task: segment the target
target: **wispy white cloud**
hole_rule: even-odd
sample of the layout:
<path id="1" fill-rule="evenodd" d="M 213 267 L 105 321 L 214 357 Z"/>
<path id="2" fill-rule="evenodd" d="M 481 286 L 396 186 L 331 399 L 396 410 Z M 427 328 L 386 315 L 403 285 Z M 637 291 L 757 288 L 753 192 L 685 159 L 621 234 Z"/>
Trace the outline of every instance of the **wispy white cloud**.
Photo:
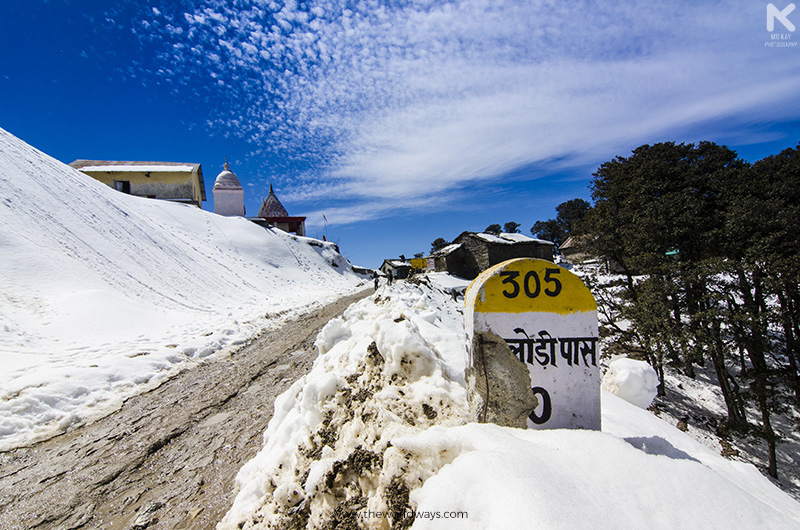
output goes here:
<path id="1" fill-rule="evenodd" d="M 425 0 L 314 2 L 244 0 L 237 2 L 201 0 L 185 13 L 167 5 L 157 7 L 140 25 L 149 29 L 141 38 L 160 51 L 162 74 L 194 88 L 201 79 L 210 80 L 202 90 L 213 104 L 209 118 L 211 126 L 247 136 L 257 150 L 275 151 L 305 160 L 303 174 L 294 175 L 292 197 L 305 200 L 338 198 L 358 204 L 333 215 L 340 222 L 379 217 L 409 203 L 424 204 L 473 182 L 494 179 L 518 168 L 555 158 L 563 165 L 578 165 L 606 159 L 642 142 L 667 139 L 689 131 L 723 134 L 702 125 L 730 118 L 758 121 L 800 116 L 795 87 L 800 86 L 796 56 L 765 48 L 764 5 L 743 0 L 724 0 L 712 3 L 676 2 L 660 5 L 647 1 L 618 3 L 493 0 Z"/>

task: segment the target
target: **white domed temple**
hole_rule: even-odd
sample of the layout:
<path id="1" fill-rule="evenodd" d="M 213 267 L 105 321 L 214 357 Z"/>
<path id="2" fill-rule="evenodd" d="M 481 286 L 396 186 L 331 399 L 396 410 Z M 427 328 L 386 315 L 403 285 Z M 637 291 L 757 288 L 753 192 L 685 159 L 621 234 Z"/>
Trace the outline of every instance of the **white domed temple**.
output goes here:
<path id="1" fill-rule="evenodd" d="M 241 184 L 238 178 L 230 169 L 227 159 L 224 165 L 224 169 L 216 178 L 212 191 L 214 199 L 214 212 L 220 215 L 227 216 L 245 216 L 244 193 Z"/>
<path id="2" fill-rule="evenodd" d="M 227 159 L 223 170 L 217 177 L 213 186 L 214 212 L 220 215 L 229 216 L 245 216 L 244 193 L 238 177 L 231 171 Z M 253 222 L 262 226 L 276 228 L 305 237 L 305 217 L 295 216 L 290 216 L 274 192 L 271 183 L 269 193 L 264 200 L 258 212 L 258 217 L 247 218 Z"/>

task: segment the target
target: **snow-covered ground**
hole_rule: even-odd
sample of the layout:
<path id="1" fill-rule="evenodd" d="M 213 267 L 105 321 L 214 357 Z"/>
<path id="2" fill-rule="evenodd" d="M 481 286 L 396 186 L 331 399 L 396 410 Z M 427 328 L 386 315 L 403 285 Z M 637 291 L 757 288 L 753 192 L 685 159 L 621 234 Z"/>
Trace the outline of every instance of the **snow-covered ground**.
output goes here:
<path id="1" fill-rule="evenodd" d="M 331 244 L 261 228 L 242 218 L 226 218 L 189 206 L 134 197 L 118 192 L 49 157 L 0 128 L 0 451 L 49 436 L 115 409 L 125 397 L 155 385 L 179 370 L 237 345 L 261 329 L 278 324 L 282 318 L 313 308 L 366 285 Z"/>
<path id="2" fill-rule="evenodd" d="M 602 431 L 533 431 L 472 423 L 464 376 L 466 349 L 462 312 L 464 282 L 438 273 L 421 283 L 399 282 L 356 304 L 324 328 L 316 341 L 320 354 L 312 371 L 277 400 L 262 451 L 239 471 L 237 499 L 219 528 L 265 528 L 278 520 L 299 526 L 388 528 L 387 518 L 420 528 L 800 528 L 800 505 L 747 463 L 723 458 L 712 444 L 704 445 L 660 418 L 605 391 L 602 396 Z M 153 386 L 180 370 L 224 353 L 260 330 L 365 285 L 332 245 L 264 229 L 242 219 L 221 217 L 192 207 L 125 196 L 69 168 L 0 129 L 0 451 L 57 433 L 110 411 L 127 396 Z M 648 378 L 620 370 L 608 387 L 642 405 Z M 681 381 L 686 403 L 707 399 L 709 411 L 719 407 L 718 397 L 699 381 Z"/>
<path id="3" fill-rule="evenodd" d="M 567 430 L 536 431 L 472 423 L 463 374 L 467 356 L 461 303 L 452 297 L 453 281 L 434 277 L 420 283 L 398 282 L 351 306 L 340 319 L 329 322 L 316 339 L 320 355 L 311 371 L 275 402 L 275 414 L 264 434 L 264 449 L 242 468 L 237 478 L 239 493 L 219 529 L 304 527 L 313 528 L 388 528 L 388 518 L 395 528 L 413 523 L 413 528 L 535 528 L 539 529 L 622 528 L 762 528 L 783 529 L 800 527 L 800 505 L 749 464 L 728 460 L 661 419 L 609 392 L 602 391 L 602 432 Z M 621 374 L 622 364 L 612 387 L 639 399 L 642 393 L 626 386 L 648 387 L 646 372 Z"/>
<path id="4" fill-rule="evenodd" d="M 652 408 L 662 420 L 673 425 L 680 424 L 687 434 L 718 453 L 726 453 L 732 460 L 749 463 L 759 468 L 766 475 L 768 458 L 766 441 L 755 432 L 745 434 L 731 433 L 723 439 L 716 432 L 721 419 L 726 417 L 727 411 L 712 368 L 708 365 L 704 367 L 696 367 L 696 378 L 690 378 L 678 372 L 668 371 L 665 376 L 668 396 L 656 398 Z M 800 416 L 792 406 L 783 411 L 774 413 L 771 419 L 773 427 L 780 436 L 777 446 L 778 479 L 773 481 L 796 499 L 800 499 Z M 747 405 L 747 416 L 752 425 L 757 425 L 760 415 L 755 406 Z"/>
<path id="5" fill-rule="evenodd" d="M 656 397 L 650 410 L 672 425 L 680 425 L 688 435 L 715 451 L 725 455 L 730 459 L 755 465 L 766 475 L 768 458 L 766 441 L 756 432 L 761 414 L 752 402 L 747 403 L 746 410 L 748 420 L 754 428 L 746 434 L 731 432 L 721 438 L 717 431 L 721 420 L 727 416 L 726 407 L 712 364 L 695 365 L 696 377 L 691 378 L 669 367 L 665 370 L 666 396 Z M 800 422 L 800 414 L 795 407 L 788 406 L 783 410 L 774 411 L 771 418 L 772 425 L 779 437 L 777 448 L 778 479 L 770 479 L 795 499 L 800 501 Z M 593 287 L 602 314 L 601 321 L 606 321 L 623 330 L 628 329 L 630 323 L 623 320 L 602 299 L 611 296 L 620 291 L 621 276 L 605 272 L 605 267 L 596 262 L 587 262 L 576 267 L 564 262 L 560 264 L 571 269 Z M 728 365 L 733 374 L 739 374 L 739 366 Z M 605 342 L 615 341 L 612 332 Z"/>

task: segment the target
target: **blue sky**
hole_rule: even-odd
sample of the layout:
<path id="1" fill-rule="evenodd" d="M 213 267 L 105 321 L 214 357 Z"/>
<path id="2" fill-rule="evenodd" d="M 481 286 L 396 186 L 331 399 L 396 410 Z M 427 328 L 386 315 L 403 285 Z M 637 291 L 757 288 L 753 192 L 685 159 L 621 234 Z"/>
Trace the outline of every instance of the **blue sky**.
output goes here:
<path id="1" fill-rule="evenodd" d="M 6 0 L 0 20 L 0 126 L 65 163 L 78 158 L 200 162 L 203 167 L 209 199 L 203 208 L 213 210 L 210 190 L 226 156 L 245 187 L 247 213 L 255 214 L 271 183 L 291 215 L 306 215 L 308 234 L 338 242 L 344 255 L 358 265 L 379 266 L 382 259 L 428 251 L 434 238 L 452 239 L 464 230 L 481 230 L 493 223 L 518 222 L 526 233 L 535 221 L 555 216 L 555 205 L 576 197 L 589 198 L 588 184 L 598 165 L 648 142 L 709 140 L 730 146 L 751 162 L 800 142 L 800 63 L 799 34 L 776 21 L 775 33 L 791 46 L 770 47 L 774 37 L 766 28 L 767 3 L 759 0 L 693 2 L 484 0 L 299 1 L 217 0 L 152 1 Z M 790 22 L 800 26 L 800 9 L 785 15 Z M 790 2 L 773 2 L 782 11 Z"/>

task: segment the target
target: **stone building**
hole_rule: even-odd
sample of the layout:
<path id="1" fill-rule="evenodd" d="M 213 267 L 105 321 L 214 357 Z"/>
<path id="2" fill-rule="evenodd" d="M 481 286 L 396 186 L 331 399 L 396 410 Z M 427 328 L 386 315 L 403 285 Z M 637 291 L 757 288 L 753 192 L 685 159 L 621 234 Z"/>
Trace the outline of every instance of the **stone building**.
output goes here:
<path id="1" fill-rule="evenodd" d="M 515 258 L 538 258 L 553 261 L 555 244 L 549 241 L 534 238 L 518 233 L 502 233 L 498 235 L 485 233 L 463 232 L 449 245 L 430 255 L 436 271 L 447 272 L 468 279 L 474 279 L 481 272 L 496 264 Z"/>
<path id="2" fill-rule="evenodd" d="M 91 160 L 80 159 L 70 162 L 70 166 L 99 181 L 126 194 L 190 204 L 201 207 L 206 195 L 201 165 L 196 163 Z"/>
<path id="3" fill-rule="evenodd" d="M 399 259 L 389 259 L 384 261 L 379 270 L 386 275 L 387 275 L 391 272 L 393 279 L 405 279 L 409 277 L 413 269 L 412 265 L 409 260 Z"/>

